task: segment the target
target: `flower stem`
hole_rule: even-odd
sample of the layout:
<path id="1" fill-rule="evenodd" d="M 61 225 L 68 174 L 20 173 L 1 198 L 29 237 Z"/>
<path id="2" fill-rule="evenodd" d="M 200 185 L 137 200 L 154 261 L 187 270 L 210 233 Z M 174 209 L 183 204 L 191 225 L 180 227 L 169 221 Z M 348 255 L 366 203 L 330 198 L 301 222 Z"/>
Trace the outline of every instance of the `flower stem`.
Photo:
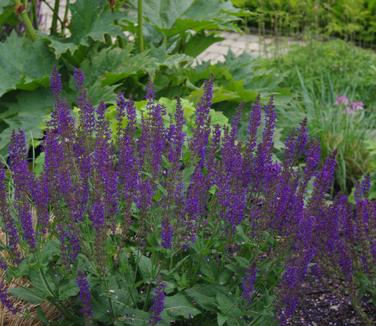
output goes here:
<path id="1" fill-rule="evenodd" d="M 60 5 L 60 0 L 55 0 L 54 8 L 53 10 L 53 14 L 51 26 L 50 32 L 51 30 L 51 35 L 56 35 L 57 31 L 57 24 L 59 16 L 58 17 Z"/>
<path id="2" fill-rule="evenodd" d="M 143 30 L 143 2 L 142 0 L 138 0 L 138 19 L 137 32 L 137 36 L 139 51 L 140 53 L 144 51 L 144 47 Z"/>
<path id="3" fill-rule="evenodd" d="M 32 23 L 27 13 L 27 1 L 24 2 L 26 3 L 22 3 L 20 0 L 16 0 L 16 11 L 17 13 L 20 17 L 25 26 L 27 33 L 32 40 L 34 41 L 37 39 L 37 35 Z"/>

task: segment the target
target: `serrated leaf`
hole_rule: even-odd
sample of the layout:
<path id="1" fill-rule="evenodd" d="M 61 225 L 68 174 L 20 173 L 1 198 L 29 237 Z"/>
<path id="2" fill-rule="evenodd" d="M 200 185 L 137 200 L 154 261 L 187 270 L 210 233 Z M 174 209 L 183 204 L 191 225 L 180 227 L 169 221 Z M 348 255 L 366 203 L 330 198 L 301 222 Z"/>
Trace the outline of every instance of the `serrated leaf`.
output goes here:
<path id="1" fill-rule="evenodd" d="M 90 46 L 90 40 L 105 43 L 105 35 L 112 35 L 110 37 L 123 36 L 121 28 L 115 24 L 115 21 L 122 16 L 118 13 L 114 13 L 110 11 L 108 1 L 104 0 L 81 0 L 69 5 L 72 16 L 69 27 L 72 36 L 62 40 L 54 39 L 50 39 L 50 47 L 54 49 L 56 56 L 60 56 L 68 51 L 72 53 L 80 46 L 78 45 Z"/>
<path id="2" fill-rule="evenodd" d="M 49 76 L 55 61 L 53 56 L 50 52 L 44 40 L 40 39 L 34 42 L 24 37 L 19 37 L 13 32 L 4 42 L 0 43 L 0 74 L 1 78 L 0 83 L 0 96 L 11 90 L 19 89 L 26 90 L 33 90 L 41 86 L 47 86 L 49 82 Z"/>
<path id="3" fill-rule="evenodd" d="M 145 20 L 151 24 L 155 28 L 161 31 L 168 36 L 175 35 L 190 30 L 196 31 L 222 29 L 236 30 L 237 28 L 234 22 L 240 18 L 237 17 L 244 14 L 244 12 L 232 6 L 231 1 L 221 2 L 214 0 L 144 0 L 143 9 Z M 137 8 L 137 0 L 132 0 L 131 3 L 134 8 Z"/>
<path id="4" fill-rule="evenodd" d="M 26 135 L 29 140 L 33 137 L 34 141 L 42 136 L 42 128 L 44 123 L 43 121 L 52 110 L 54 105 L 54 101 L 48 89 L 39 89 L 32 92 L 18 92 L 14 102 L 5 102 L 3 106 L 7 108 L 4 112 L 0 113 L 0 119 L 6 123 L 7 127 L 0 131 L 0 149 L 3 153 L 9 142 L 12 131 L 18 129 L 22 129 L 25 131 Z"/>
<path id="5" fill-rule="evenodd" d="M 186 54 L 193 57 L 196 57 L 206 50 L 210 46 L 215 43 L 223 40 L 223 38 L 214 36 L 212 35 L 196 34 L 186 43 L 183 51 Z"/>

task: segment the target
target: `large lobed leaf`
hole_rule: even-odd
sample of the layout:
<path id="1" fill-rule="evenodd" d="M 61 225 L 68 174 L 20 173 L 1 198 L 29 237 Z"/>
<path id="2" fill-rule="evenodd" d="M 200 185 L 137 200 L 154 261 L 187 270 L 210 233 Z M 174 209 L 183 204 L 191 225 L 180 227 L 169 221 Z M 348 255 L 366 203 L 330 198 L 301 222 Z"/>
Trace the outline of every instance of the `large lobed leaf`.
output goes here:
<path id="1" fill-rule="evenodd" d="M 89 46 L 91 40 L 99 42 L 105 42 L 105 35 L 117 36 L 121 36 L 122 34 L 120 27 L 115 24 L 115 21 L 120 18 L 119 13 L 114 13 L 109 10 L 108 0 L 80 0 L 70 5 L 72 16 L 69 27 L 72 36 L 63 40 L 57 39 L 50 39 L 50 46 L 54 49 L 56 56 L 60 56 L 68 51 L 74 53 L 80 45 Z"/>
<path id="2" fill-rule="evenodd" d="M 1 78 L 0 83 L 0 97 L 9 91 L 17 89 L 28 90 L 32 90 L 42 86 L 48 85 L 49 79 L 49 75 L 52 69 L 54 62 L 54 57 L 48 50 L 44 40 L 38 40 L 34 42 L 26 38 L 20 37 L 13 33 L 2 43 L 0 43 L 0 74 Z"/>
<path id="3" fill-rule="evenodd" d="M 216 29 L 237 29 L 234 23 L 240 16 L 244 16 L 245 12 L 236 8 L 228 1 L 224 2 L 220 2 L 216 0 L 144 0 L 143 9 L 143 13 L 145 18 L 148 23 L 166 35 L 170 36 L 190 30 L 197 31 Z M 137 0 L 130 0 L 132 7 L 137 8 Z"/>

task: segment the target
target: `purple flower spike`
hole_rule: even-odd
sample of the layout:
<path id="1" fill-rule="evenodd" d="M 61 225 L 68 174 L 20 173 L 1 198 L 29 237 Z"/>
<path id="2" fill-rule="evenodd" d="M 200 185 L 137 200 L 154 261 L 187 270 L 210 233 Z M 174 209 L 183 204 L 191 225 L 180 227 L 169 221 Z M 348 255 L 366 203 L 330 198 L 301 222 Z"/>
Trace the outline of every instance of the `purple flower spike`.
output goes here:
<path id="1" fill-rule="evenodd" d="M 73 75 L 76 85 L 77 88 L 80 89 L 84 86 L 84 82 L 85 78 L 84 74 L 81 69 L 75 68 L 74 69 Z"/>
<path id="2" fill-rule="evenodd" d="M 155 95 L 154 90 L 154 86 L 151 80 L 149 80 L 146 87 L 146 94 L 145 99 L 149 101 L 150 102 L 154 101 Z"/>
<path id="3" fill-rule="evenodd" d="M 82 305 L 81 312 L 84 316 L 89 318 L 93 315 L 91 299 L 91 295 L 88 281 L 86 276 L 84 272 L 79 272 L 76 280 L 80 291 L 80 300 Z"/>
<path id="4" fill-rule="evenodd" d="M 165 294 L 164 291 L 165 285 L 164 283 L 160 283 L 155 290 L 153 299 L 153 303 L 150 309 L 152 315 L 150 319 L 150 325 L 154 325 L 158 324 L 158 322 L 162 320 L 161 315 L 164 309 Z"/>
<path id="5" fill-rule="evenodd" d="M 162 222 L 162 230 L 161 234 L 162 242 L 162 247 L 166 249 L 170 249 L 172 246 L 173 228 L 171 224 L 169 223 L 168 219 L 164 219 Z"/>
<path id="6" fill-rule="evenodd" d="M 61 77 L 56 66 L 54 66 L 52 72 L 50 79 L 50 87 L 52 92 L 55 97 L 58 97 L 60 94 L 62 90 L 62 84 Z"/>
<path id="7" fill-rule="evenodd" d="M 243 279 L 242 286 L 242 295 L 243 299 L 250 303 L 251 301 L 254 290 L 254 286 L 256 278 L 256 274 L 257 270 L 255 265 L 252 265 L 246 272 L 246 273 Z"/>
<path id="8" fill-rule="evenodd" d="M 17 310 L 14 305 L 9 298 L 7 286 L 0 280 L 0 301 L 4 307 L 6 307 L 12 314 L 16 314 L 17 312 Z"/>
<path id="9" fill-rule="evenodd" d="M 104 225 L 105 219 L 105 211 L 103 203 L 99 202 L 95 202 L 97 203 L 94 203 L 90 214 L 90 218 L 93 224 L 94 228 L 98 231 Z"/>

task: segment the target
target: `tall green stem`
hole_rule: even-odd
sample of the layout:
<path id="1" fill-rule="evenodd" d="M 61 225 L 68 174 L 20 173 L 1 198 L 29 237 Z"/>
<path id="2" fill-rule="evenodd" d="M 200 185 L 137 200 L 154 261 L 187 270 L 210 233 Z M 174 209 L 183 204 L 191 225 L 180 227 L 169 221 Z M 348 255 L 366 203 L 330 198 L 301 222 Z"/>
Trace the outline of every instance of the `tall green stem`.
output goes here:
<path id="1" fill-rule="evenodd" d="M 57 31 L 57 26 L 59 10 L 60 6 L 60 0 L 55 0 L 55 4 L 54 5 L 52 21 L 51 26 L 51 35 L 56 35 Z"/>
<path id="2" fill-rule="evenodd" d="M 137 37 L 139 49 L 139 52 L 143 52 L 144 50 L 143 28 L 143 2 L 142 0 L 138 0 L 138 18 L 137 33 Z"/>
<path id="3" fill-rule="evenodd" d="M 16 0 L 16 11 L 20 13 L 19 14 L 23 23 L 24 23 L 27 33 L 32 40 L 34 41 L 37 39 L 37 35 L 32 23 L 27 13 L 27 1 L 24 2 L 26 3 L 22 3 L 20 0 Z"/>

